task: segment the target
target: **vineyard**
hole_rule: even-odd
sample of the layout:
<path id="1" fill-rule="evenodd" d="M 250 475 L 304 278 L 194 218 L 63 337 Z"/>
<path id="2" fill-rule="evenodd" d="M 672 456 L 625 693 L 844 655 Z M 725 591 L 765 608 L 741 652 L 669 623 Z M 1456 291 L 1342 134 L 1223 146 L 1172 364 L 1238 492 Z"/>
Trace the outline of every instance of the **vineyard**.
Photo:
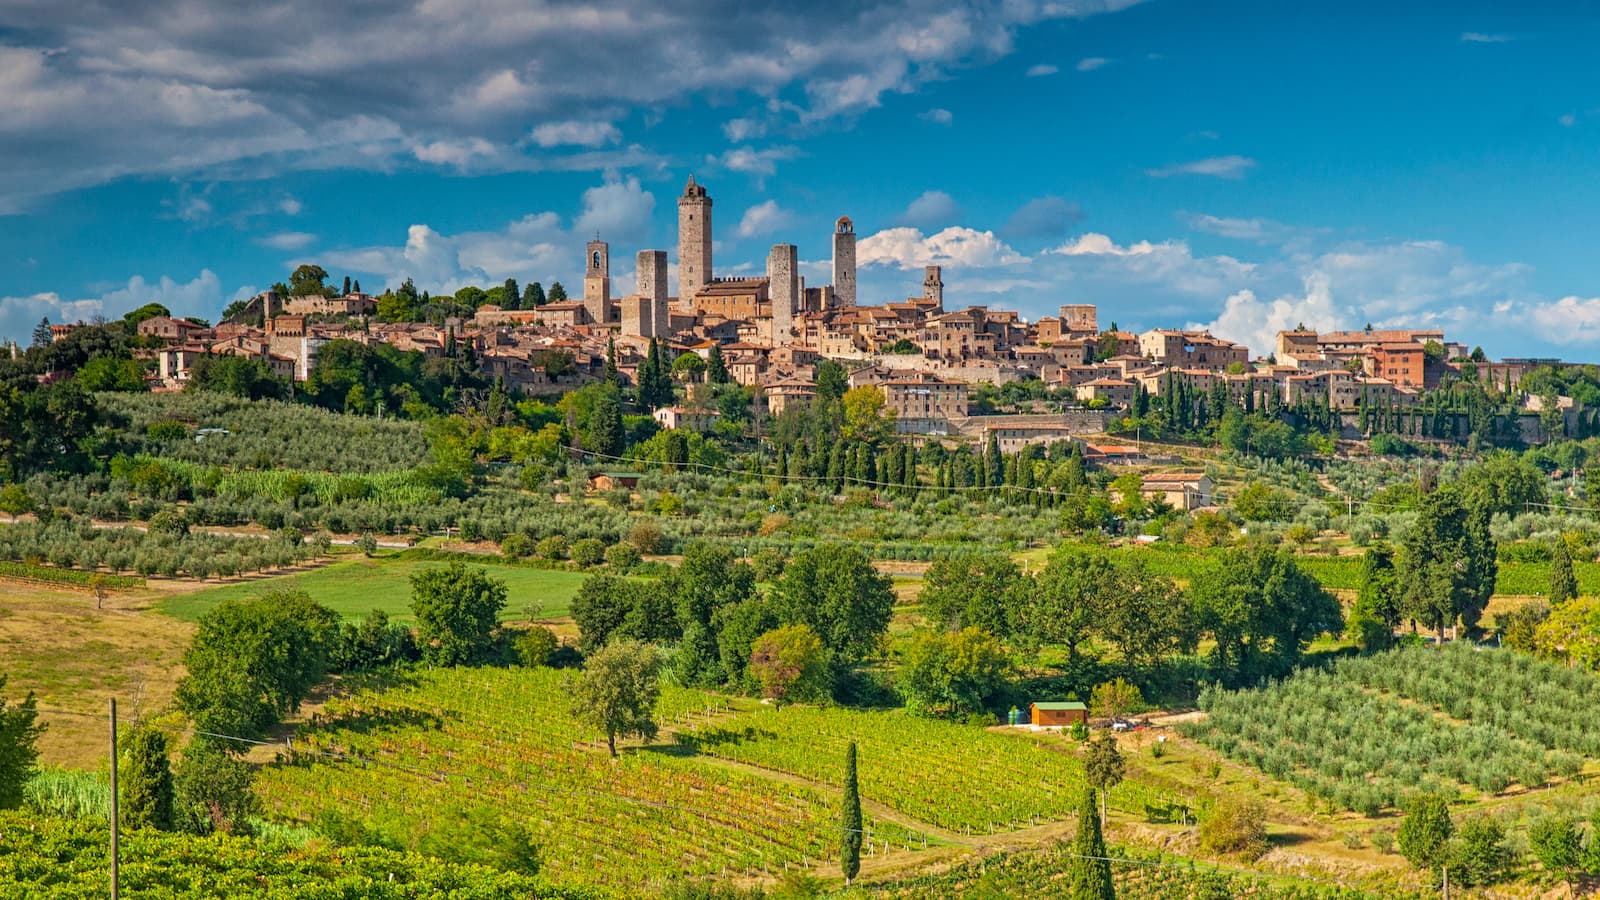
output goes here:
<path id="1" fill-rule="evenodd" d="M 588 900 L 590 892 L 555 886 L 542 877 L 530 877 L 476 866 L 445 863 L 428 857 L 374 848 L 307 848 L 219 835 L 204 838 L 146 830 L 123 832 L 120 841 L 120 886 L 124 896 L 200 900 L 251 897 L 267 900 L 342 900 L 353 897 L 400 900 L 447 896 L 461 900 Z M 54 900 L 97 900 L 107 895 L 109 830 L 102 820 L 35 818 L 16 813 L 0 813 L 0 896 L 8 898 L 48 897 Z"/>
<path id="2" fill-rule="evenodd" d="M 355 821 L 361 828 L 411 847 L 433 826 L 469 809 L 486 805 L 529 826 L 541 846 L 547 873 L 559 881 L 639 887 L 688 877 L 743 873 L 776 873 L 825 861 L 838 848 L 835 796 L 659 752 L 629 753 L 614 762 L 567 710 L 566 673 L 550 670 L 477 670 L 419 671 L 412 683 L 380 690 L 374 685 L 328 705 L 294 740 L 292 754 L 260 772 L 258 789 L 269 811 L 280 819 L 313 823 L 328 815 Z M 724 699 L 694 691 L 666 689 L 657 712 L 663 723 L 726 706 Z M 921 847 L 925 839 L 894 826 L 869 822 L 868 847 Z"/>
<path id="3" fill-rule="evenodd" d="M 93 571 L 103 567 L 115 575 L 132 572 L 142 576 L 183 574 L 193 577 L 230 576 L 288 566 L 314 557 L 318 549 L 294 536 L 294 540 L 246 538 L 191 532 L 182 535 L 135 528 L 102 528 L 83 520 L 58 519 L 47 524 L 27 521 L 0 527 L 0 560 L 20 562 L 32 568 L 46 562 L 56 570 L 49 579 L 37 572 L 21 576 L 87 585 Z M 134 581 L 114 578 L 108 586 L 138 586 Z M 69 575 L 68 570 L 79 570 L 79 575 Z"/>
<path id="4" fill-rule="evenodd" d="M 1439 649 L 1411 648 L 1341 661 L 1328 671 L 1304 671 L 1271 687 L 1230 693 L 1207 689 L 1200 699 L 1210 716 L 1188 728 L 1188 734 L 1221 752 L 1342 807 L 1374 816 L 1413 791 L 1498 795 L 1514 783 L 1531 789 L 1578 775 L 1587 759 L 1600 756 L 1600 715 L 1591 702 L 1600 686 L 1591 675 L 1507 651 L 1481 650 L 1465 643 Z"/>
<path id="5" fill-rule="evenodd" d="M 834 760 L 842 757 L 849 741 L 859 745 L 861 795 L 919 820 L 964 833 L 995 833 L 1071 817 L 1082 795 L 1083 765 L 1068 745 L 1053 747 L 1021 737 L 895 712 L 875 712 L 795 706 L 778 709 L 765 709 L 678 732 L 679 742 L 695 751 L 833 784 L 841 777 Z M 1140 814 L 1187 801 L 1130 781 L 1118 785 L 1110 794 L 1111 806 Z"/>
<path id="6" fill-rule="evenodd" d="M 1432 894 L 1420 894 L 1385 885 L 1342 886 L 1329 881 L 1270 877 L 1242 871 L 1197 866 L 1192 860 L 1123 848 L 1110 850 L 1117 898 L 1121 900 L 1193 900 L 1197 898 L 1255 898 L 1259 900 L 1365 900 L 1372 897 L 1388 900 L 1419 900 Z M 947 898 L 1070 898 L 1072 894 L 1067 874 L 1071 862 L 1069 846 L 1050 850 L 1002 854 L 962 864 L 942 873 L 918 876 L 868 889 L 871 896 L 904 900 L 943 900 Z"/>

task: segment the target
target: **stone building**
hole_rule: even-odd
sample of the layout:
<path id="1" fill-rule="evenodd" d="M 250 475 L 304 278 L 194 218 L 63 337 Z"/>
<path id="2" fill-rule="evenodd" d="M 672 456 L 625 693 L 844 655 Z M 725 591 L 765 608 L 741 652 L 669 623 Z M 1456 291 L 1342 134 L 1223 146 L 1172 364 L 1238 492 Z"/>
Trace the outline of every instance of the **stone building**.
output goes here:
<path id="1" fill-rule="evenodd" d="M 704 187 L 697 184 L 691 174 L 683 194 L 678 200 L 679 220 L 678 225 L 679 293 L 679 307 L 688 308 L 704 286 L 710 283 L 713 277 L 712 246 L 712 200 Z"/>
<path id="2" fill-rule="evenodd" d="M 601 324 L 616 320 L 611 313 L 608 243 L 597 240 L 586 243 L 586 267 L 583 304 L 592 323 Z"/>
<path id="3" fill-rule="evenodd" d="M 1060 321 L 1060 327 L 1066 332 L 1081 332 L 1093 334 L 1097 332 L 1097 308 L 1091 304 L 1069 304 L 1059 307 Z"/>
<path id="4" fill-rule="evenodd" d="M 770 329 L 769 346 L 776 347 L 789 343 L 792 339 L 793 315 L 800 293 L 797 248 L 794 244 L 777 244 L 772 247 L 767 262 L 767 275 L 770 305 Z"/>
<path id="5" fill-rule="evenodd" d="M 854 307 L 857 301 L 856 282 L 856 237 L 851 219 L 842 215 L 836 222 L 833 237 L 833 305 L 840 308 Z"/>
<path id="6" fill-rule="evenodd" d="M 923 298 L 938 311 L 943 311 L 943 297 L 942 266 L 926 266 L 923 287 Z"/>

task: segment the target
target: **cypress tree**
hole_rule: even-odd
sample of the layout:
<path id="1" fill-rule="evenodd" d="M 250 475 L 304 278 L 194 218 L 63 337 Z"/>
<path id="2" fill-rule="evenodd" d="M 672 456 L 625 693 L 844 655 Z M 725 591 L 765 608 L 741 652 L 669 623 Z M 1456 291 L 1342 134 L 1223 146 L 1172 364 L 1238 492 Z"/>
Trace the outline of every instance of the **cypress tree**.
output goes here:
<path id="1" fill-rule="evenodd" d="M 1549 602 L 1553 606 L 1572 600 L 1577 596 L 1577 587 L 1571 558 L 1564 539 L 1559 535 L 1555 541 L 1550 570 L 1550 579 Z"/>
<path id="2" fill-rule="evenodd" d="M 620 382 L 614 338 L 608 338 L 607 350 L 604 368 L 604 380 L 613 386 L 619 386 Z"/>
<path id="3" fill-rule="evenodd" d="M 346 275 L 343 281 L 343 291 L 341 296 L 348 296 L 351 292 L 352 284 L 350 276 Z"/>
<path id="4" fill-rule="evenodd" d="M 728 384 L 731 380 L 719 344 L 714 344 L 708 353 L 707 368 L 707 380 L 713 384 Z"/>
<path id="5" fill-rule="evenodd" d="M 1074 900 L 1115 900 L 1115 892 L 1110 865 L 1097 811 L 1096 791 L 1086 784 L 1077 815 L 1077 831 L 1072 844 L 1072 857 L 1069 872 L 1069 896 Z"/>
<path id="6" fill-rule="evenodd" d="M 122 786 L 122 820 L 129 829 L 147 827 L 170 831 L 174 824 L 174 783 L 168 755 L 168 740 L 165 734 L 152 727 L 137 727 L 128 738 Z"/>
<path id="7" fill-rule="evenodd" d="M 524 290 L 521 304 L 523 309 L 534 309 L 543 305 L 547 302 L 544 290 L 541 284 L 536 281 L 527 285 Z"/>
<path id="8" fill-rule="evenodd" d="M 848 744 L 843 789 L 841 817 L 841 840 L 840 855 L 841 871 L 848 885 L 860 871 L 860 853 L 863 841 L 863 824 L 857 780 L 857 746 L 853 741 Z"/>

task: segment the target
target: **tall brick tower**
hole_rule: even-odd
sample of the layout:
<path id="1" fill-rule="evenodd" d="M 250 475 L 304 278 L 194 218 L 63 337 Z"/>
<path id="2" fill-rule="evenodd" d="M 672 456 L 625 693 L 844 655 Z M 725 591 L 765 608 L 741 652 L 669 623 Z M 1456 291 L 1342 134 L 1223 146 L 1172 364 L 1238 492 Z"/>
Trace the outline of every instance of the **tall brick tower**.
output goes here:
<path id="1" fill-rule="evenodd" d="M 851 219 L 842 215 L 836 222 L 833 238 L 833 285 L 834 305 L 839 308 L 853 308 L 856 304 L 856 237 Z"/>
<path id="2" fill-rule="evenodd" d="M 694 296 L 699 289 L 710 282 L 713 276 L 712 245 L 712 200 L 704 187 L 697 184 L 691 174 L 683 194 L 678 198 L 679 221 L 678 225 L 679 239 L 678 257 L 679 275 L 678 303 L 680 309 L 692 308 Z"/>
<path id="3" fill-rule="evenodd" d="M 776 348 L 792 343 L 791 331 L 796 304 L 801 299 L 798 269 L 797 248 L 794 244 L 777 244 L 772 247 L 767 262 L 767 270 L 771 316 L 770 346 Z"/>
<path id="4" fill-rule="evenodd" d="M 923 296 L 925 300 L 932 301 L 937 309 L 943 310 L 943 295 L 942 270 L 941 266 L 926 266 L 923 288 Z"/>
<path id="5" fill-rule="evenodd" d="M 640 250 L 637 256 L 637 292 L 648 299 L 650 328 L 644 336 L 653 337 L 670 337 L 668 301 L 667 254 L 661 250 Z"/>
<path id="6" fill-rule="evenodd" d="M 592 323 L 603 324 L 609 321 L 610 293 L 608 243 L 597 240 L 586 243 L 586 269 L 584 285 L 584 304 Z"/>

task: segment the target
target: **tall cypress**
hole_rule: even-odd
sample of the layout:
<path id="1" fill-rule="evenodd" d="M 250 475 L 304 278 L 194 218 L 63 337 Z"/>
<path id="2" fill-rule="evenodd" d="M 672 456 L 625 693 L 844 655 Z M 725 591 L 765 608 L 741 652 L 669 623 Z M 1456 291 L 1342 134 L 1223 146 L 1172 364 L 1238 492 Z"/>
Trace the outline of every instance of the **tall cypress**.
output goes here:
<path id="1" fill-rule="evenodd" d="M 604 380 L 614 386 L 620 386 L 620 382 L 614 338 L 608 338 L 608 342 L 604 367 Z"/>
<path id="2" fill-rule="evenodd" d="M 126 742 L 126 762 L 123 767 L 124 780 L 121 789 L 123 822 L 127 828 L 152 828 L 169 831 L 174 825 L 174 783 L 168 755 L 168 740 L 166 735 L 152 727 L 144 726 L 132 731 Z"/>
<path id="3" fill-rule="evenodd" d="M 1077 831 L 1072 844 L 1072 856 L 1069 872 L 1069 896 L 1075 900 L 1114 900 L 1115 892 L 1110 865 L 1097 811 L 1096 791 L 1086 784 L 1077 815 Z"/>
<path id="4" fill-rule="evenodd" d="M 843 789 L 841 816 L 841 838 L 840 855 L 841 871 L 849 885 L 860 871 L 860 853 L 863 841 L 863 824 L 857 780 L 857 746 L 853 741 L 848 744 Z"/>
<path id="5" fill-rule="evenodd" d="M 1558 535 L 1555 542 L 1550 569 L 1550 578 L 1549 601 L 1552 606 L 1567 602 L 1577 596 L 1577 589 L 1572 560 L 1563 537 Z"/>

